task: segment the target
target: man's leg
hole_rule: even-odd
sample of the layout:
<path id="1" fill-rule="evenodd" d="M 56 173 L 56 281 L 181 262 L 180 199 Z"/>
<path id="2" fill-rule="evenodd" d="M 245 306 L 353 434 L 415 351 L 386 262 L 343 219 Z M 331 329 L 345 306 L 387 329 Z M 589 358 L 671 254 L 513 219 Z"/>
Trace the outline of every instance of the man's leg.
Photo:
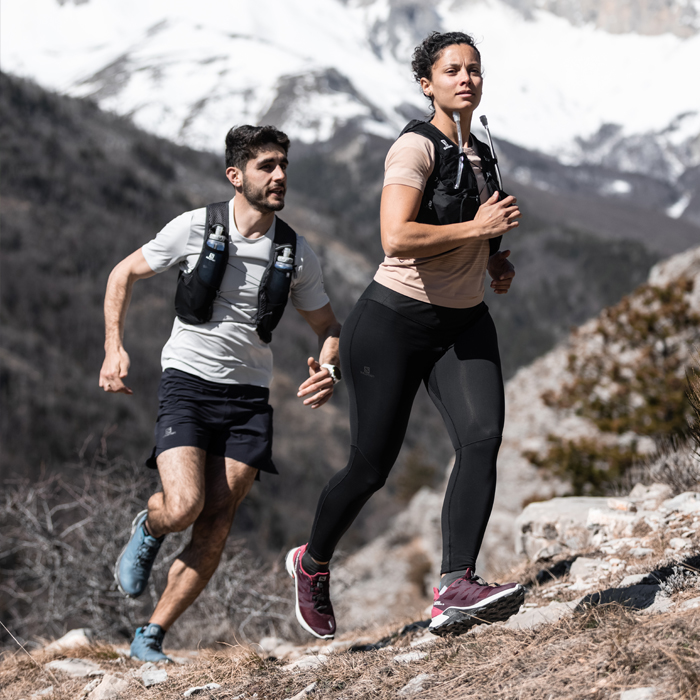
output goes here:
<path id="1" fill-rule="evenodd" d="M 204 472 L 204 484 L 202 504 L 196 517 L 190 542 L 170 568 L 166 587 L 149 621 L 167 631 L 174 622 L 194 601 L 207 584 L 217 567 L 237 509 L 254 482 L 258 470 L 233 459 L 207 455 Z M 153 496 L 149 502 L 148 528 L 152 524 L 158 534 L 181 528 L 195 510 L 192 504 L 171 498 L 171 492 L 164 484 L 164 492 Z M 152 520 L 151 510 L 152 503 L 154 507 Z"/>
<path id="2" fill-rule="evenodd" d="M 148 510 L 139 514 L 134 521 L 130 539 L 118 558 L 115 570 L 115 577 L 120 590 L 127 596 L 138 597 L 146 588 L 153 564 L 160 548 L 163 536 L 169 532 L 182 531 L 194 522 L 203 508 L 205 489 L 205 462 L 206 454 L 203 449 L 183 446 L 169 449 L 158 456 L 157 463 L 164 491 L 154 494 L 149 501 Z"/>

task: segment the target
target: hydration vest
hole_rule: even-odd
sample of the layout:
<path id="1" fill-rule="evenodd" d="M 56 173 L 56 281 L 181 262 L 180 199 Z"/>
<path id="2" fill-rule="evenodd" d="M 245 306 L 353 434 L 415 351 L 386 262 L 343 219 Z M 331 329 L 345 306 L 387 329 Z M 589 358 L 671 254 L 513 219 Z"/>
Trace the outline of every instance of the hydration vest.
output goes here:
<path id="1" fill-rule="evenodd" d="M 199 258 L 194 268 L 189 272 L 180 271 L 175 296 L 175 311 L 180 321 L 192 325 L 201 325 L 211 320 L 214 301 L 219 291 L 228 262 L 229 254 L 229 202 L 218 202 L 207 206 L 204 241 Z M 257 334 L 265 344 L 271 341 L 273 331 L 281 319 L 288 300 L 294 269 L 296 250 L 296 233 L 282 219 L 276 218 L 272 257 L 262 277 L 258 294 L 258 311 L 255 320 Z"/>
<path id="2" fill-rule="evenodd" d="M 426 183 L 416 221 L 431 225 L 443 225 L 473 220 L 481 203 L 476 177 L 463 150 L 460 154 L 459 146 L 447 137 L 431 123 L 419 120 L 413 120 L 402 130 L 401 135 L 411 132 L 417 133 L 431 141 L 434 146 L 434 168 Z M 489 147 L 471 134 L 471 145 L 481 159 L 483 173 L 489 196 L 499 190 L 500 200 L 509 195 L 498 188 L 493 158 Z M 502 237 L 489 239 L 489 256 L 499 251 Z M 463 165 L 459 182 L 457 180 L 460 169 L 460 161 Z"/>

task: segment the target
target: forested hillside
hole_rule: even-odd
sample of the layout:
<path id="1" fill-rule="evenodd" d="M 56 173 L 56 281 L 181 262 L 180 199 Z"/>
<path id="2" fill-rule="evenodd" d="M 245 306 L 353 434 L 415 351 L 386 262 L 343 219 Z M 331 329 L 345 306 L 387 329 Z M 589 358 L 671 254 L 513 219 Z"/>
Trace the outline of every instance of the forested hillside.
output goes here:
<path id="1" fill-rule="evenodd" d="M 126 343 L 132 362 L 129 380 L 133 397 L 105 395 L 96 384 L 103 355 L 102 298 L 108 273 L 116 262 L 151 238 L 169 219 L 184 211 L 231 195 L 223 176 L 223 157 L 182 148 L 136 129 L 128 120 L 105 113 L 90 102 L 54 95 L 26 81 L 0 74 L 0 205 L 2 243 L 0 393 L 2 399 L 0 475 L 33 475 L 94 454 L 140 461 L 150 452 L 159 372 L 159 356 L 173 319 L 174 270 L 136 285 L 127 324 Z M 506 240 L 518 273 L 509 295 L 499 298 L 487 291 L 487 300 L 497 321 L 506 376 L 553 346 L 569 330 L 641 283 L 653 261 L 691 245 L 700 231 L 688 221 L 676 221 L 625 202 L 596 197 L 588 183 L 597 173 L 556 165 L 552 160 L 503 144 L 505 158 L 529 163 L 539 179 L 553 177 L 569 186 L 565 194 L 506 181 L 506 188 L 518 196 L 524 212 L 523 225 Z M 382 255 L 379 241 L 378 212 L 384 156 L 391 142 L 359 132 L 351 123 L 323 145 L 292 144 L 288 203 L 283 216 L 311 241 L 323 264 L 329 294 L 340 318 L 345 316 L 369 280 Z M 346 399 L 342 386 L 332 404 L 313 412 L 301 408 L 294 391 L 305 375 L 305 358 L 316 351 L 313 335 L 297 315 L 289 312 L 273 342 L 276 366 L 272 400 L 276 411 L 275 459 L 283 475 L 262 483 L 241 513 L 239 527 L 261 533 L 255 540 L 274 551 L 305 535 L 320 485 L 346 461 L 347 432 Z M 387 488 L 375 497 L 345 542 L 348 547 L 376 533 L 390 514 L 422 484 L 437 484 L 452 450 L 436 410 L 422 391 L 415 406 L 404 449 Z"/>

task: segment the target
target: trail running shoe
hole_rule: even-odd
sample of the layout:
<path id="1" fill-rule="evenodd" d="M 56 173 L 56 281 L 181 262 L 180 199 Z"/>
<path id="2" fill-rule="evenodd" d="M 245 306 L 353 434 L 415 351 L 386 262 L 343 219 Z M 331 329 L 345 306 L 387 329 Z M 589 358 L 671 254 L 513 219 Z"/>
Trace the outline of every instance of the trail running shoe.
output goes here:
<path id="1" fill-rule="evenodd" d="M 137 515 L 132 524 L 131 536 L 129 541 L 122 551 L 116 563 L 114 573 L 116 582 L 120 591 L 127 597 L 134 598 L 142 594 L 146 587 L 154 561 L 165 536 L 157 539 L 147 533 L 144 526 L 148 513 L 145 509 Z"/>
<path id="2" fill-rule="evenodd" d="M 162 648 L 165 630 L 157 624 L 150 623 L 142 627 L 137 628 L 134 639 L 130 648 L 130 657 L 146 662 L 173 662 L 170 658 L 163 653 Z"/>
<path id="3" fill-rule="evenodd" d="M 329 593 L 330 572 L 319 572 L 312 577 L 304 571 L 300 560 L 306 550 L 307 544 L 299 547 L 291 549 L 286 556 L 286 570 L 295 581 L 296 599 L 296 617 L 301 626 L 307 631 L 316 637 L 322 639 L 333 639 L 336 629 L 336 625 Z"/>
<path id="4" fill-rule="evenodd" d="M 439 636 L 463 634 L 475 625 L 483 623 L 492 623 L 505 620 L 517 612 L 524 600 L 525 590 L 520 584 L 512 583 L 501 585 L 487 583 L 475 575 L 472 569 L 468 568 L 464 576 L 458 579 L 449 586 L 440 589 L 434 588 L 434 600 L 429 630 Z"/>

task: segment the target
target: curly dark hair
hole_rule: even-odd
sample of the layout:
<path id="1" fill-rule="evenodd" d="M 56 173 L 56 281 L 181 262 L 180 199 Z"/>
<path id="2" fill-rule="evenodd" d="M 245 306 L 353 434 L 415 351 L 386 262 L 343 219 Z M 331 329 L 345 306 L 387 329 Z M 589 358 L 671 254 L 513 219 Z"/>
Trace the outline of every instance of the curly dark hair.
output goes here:
<path id="1" fill-rule="evenodd" d="M 421 78 L 432 79 L 432 67 L 440 57 L 443 50 L 449 46 L 457 44 L 466 44 L 474 48 L 481 62 L 481 55 L 472 36 L 462 32 L 448 32 L 444 33 L 432 32 L 414 51 L 411 65 L 415 80 L 420 83 Z M 432 107 L 433 99 L 429 98 Z"/>
<path id="2" fill-rule="evenodd" d="M 243 125 L 229 129 L 225 141 L 226 148 L 225 152 L 226 168 L 234 167 L 244 170 L 248 161 L 255 157 L 267 145 L 280 146 L 287 155 L 290 145 L 290 141 L 286 134 L 272 126 L 259 126 Z"/>

